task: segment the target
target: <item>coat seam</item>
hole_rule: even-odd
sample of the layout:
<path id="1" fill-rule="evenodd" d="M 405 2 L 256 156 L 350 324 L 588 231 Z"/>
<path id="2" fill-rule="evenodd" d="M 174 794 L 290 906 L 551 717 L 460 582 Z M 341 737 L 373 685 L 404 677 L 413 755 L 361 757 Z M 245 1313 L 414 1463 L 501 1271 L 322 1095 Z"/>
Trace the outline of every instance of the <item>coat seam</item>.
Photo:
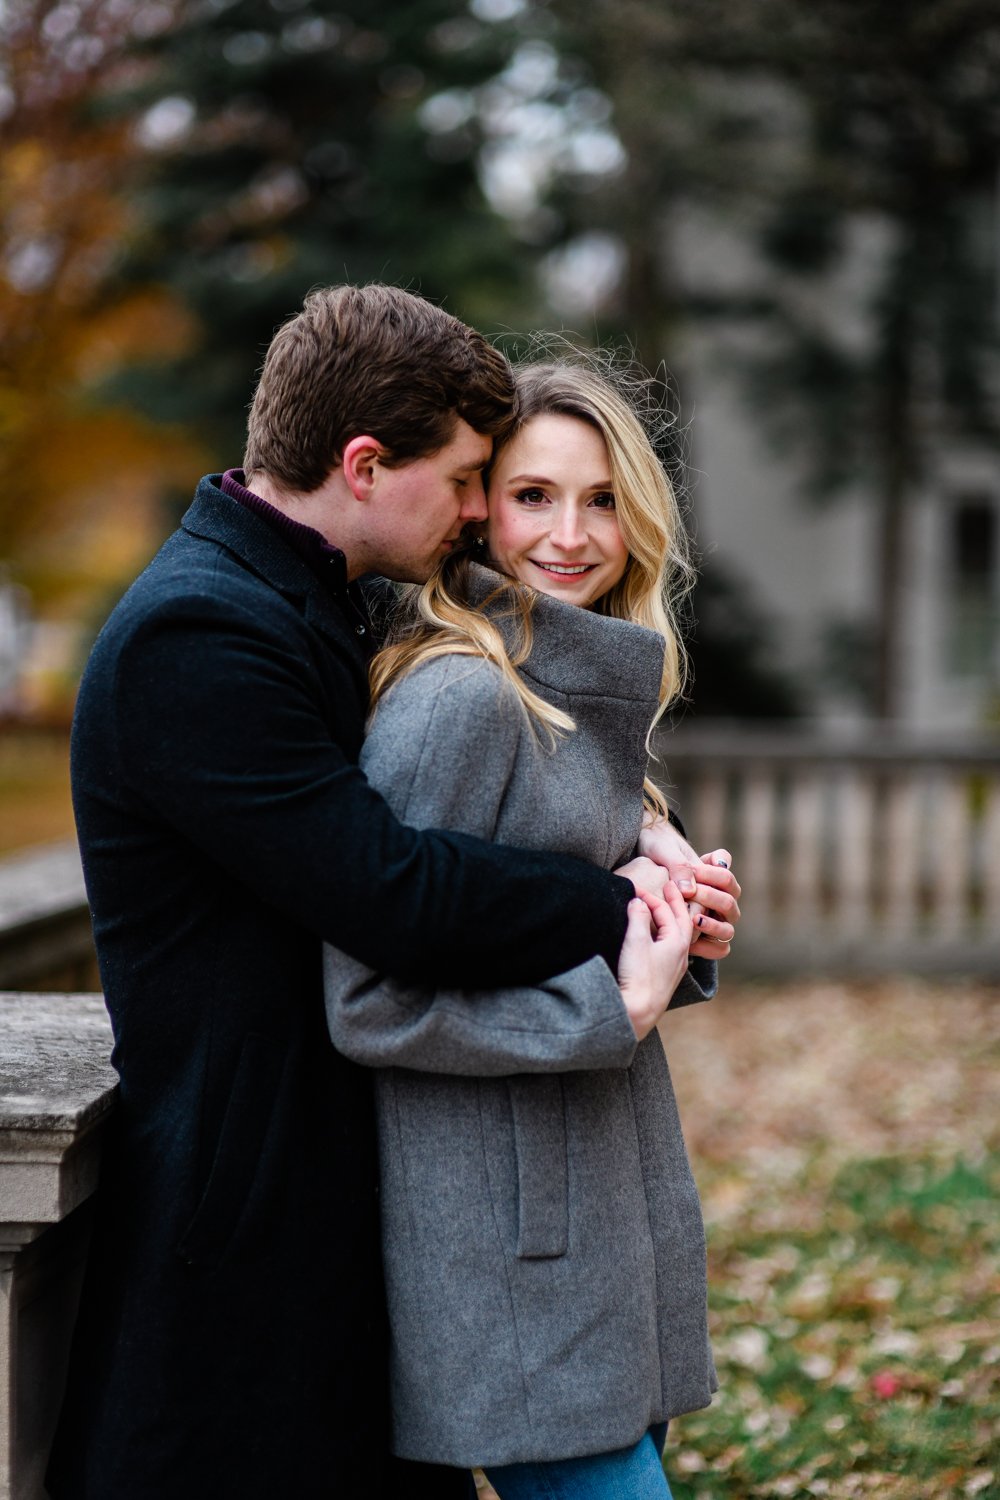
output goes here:
<path id="1" fill-rule="evenodd" d="M 477 1101 L 479 1117 L 481 1144 L 489 1189 L 491 1215 L 504 1268 L 504 1274 L 511 1319 L 511 1326 L 515 1343 L 518 1369 L 521 1379 L 522 1397 L 525 1415 L 529 1431 L 534 1432 L 529 1387 L 518 1323 L 516 1301 L 511 1280 L 510 1259 L 505 1248 L 498 1218 L 489 1155 L 486 1143 L 486 1133 L 483 1115 L 481 1089 L 477 1089 Z"/>

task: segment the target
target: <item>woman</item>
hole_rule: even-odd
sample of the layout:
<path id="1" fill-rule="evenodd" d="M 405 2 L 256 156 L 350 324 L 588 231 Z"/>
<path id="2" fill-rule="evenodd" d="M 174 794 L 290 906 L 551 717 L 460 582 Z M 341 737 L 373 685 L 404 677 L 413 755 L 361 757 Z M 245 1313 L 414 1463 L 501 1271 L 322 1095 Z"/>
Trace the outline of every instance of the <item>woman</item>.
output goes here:
<path id="1" fill-rule="evenodd" d="M 707 1405 L 716 1382 L 707 1339 L 704 1235 L 656 1020 L 672 991 L 675 1006 L 714 992 L 714 965 L 688 956 L 692 918 L 670 883 L 633 904 L 617 982 L 599 958 L 534 990 L 446 994 L 383 981 L 341 953 L 326 954 L 328 1010 L 333 1041 L 350 1057 L 376 1068 L 382 1171 L 383 1242 L 392 1333 L 393 1451 L 410 1459 L 484 1469 L 504 1500 L 534 1495 L 668 1497 L 660 1459 L 668 1418 Z M 633 850 L 644 811 L 665 814 L 665 799 L 645 777 L 647 732 L 680 687 L 681 654 L 669 601 L 688 577 L 677 502 L 630 403 L 594 368 L 562 362 L 523 368 L 515 424 L 498 444 L 490 476 L 483 567 L 457 551 L 408 602 L 404 626 L 372 666 L 375 712 L 362 764 L 404 820 L 583 855 L 611 866 Z"/>

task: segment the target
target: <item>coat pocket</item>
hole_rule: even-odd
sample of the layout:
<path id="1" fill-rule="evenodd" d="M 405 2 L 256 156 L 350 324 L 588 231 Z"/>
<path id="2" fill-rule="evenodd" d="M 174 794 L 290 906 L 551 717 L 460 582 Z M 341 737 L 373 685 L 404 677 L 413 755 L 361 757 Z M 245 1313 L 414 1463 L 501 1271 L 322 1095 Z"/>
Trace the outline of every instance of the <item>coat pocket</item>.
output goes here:
<path id="1" fill-rule="evenodd" d="M 518 1228 L 517 1255 L 523 1258 L 551 1258 L 564 1255 L 568 1247 L 568 1165 L 565 1106 L 562 1080 L 559 1076 L 525 1075 L 508 1079 L 515 1140 L 518 1193 Z"/>
<path id="2" fill-rule="evenodd" d="M 176 1250 L 186 1263 L 211 1268 L 220 1262 L 231 1241 L 251 1193 L 272 1114 L 285 1059 L 285 1047 L 268 1037 L 251 1032 L 244 1039 L 208 1180 L 197 1208 Z"/>

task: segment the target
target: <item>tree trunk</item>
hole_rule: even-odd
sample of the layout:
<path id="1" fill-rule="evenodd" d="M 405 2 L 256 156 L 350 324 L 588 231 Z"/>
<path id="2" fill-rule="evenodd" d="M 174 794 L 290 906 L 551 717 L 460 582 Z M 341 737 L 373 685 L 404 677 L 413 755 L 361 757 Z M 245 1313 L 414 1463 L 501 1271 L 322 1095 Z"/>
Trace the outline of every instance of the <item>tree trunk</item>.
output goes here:
<path id="1" fill-rule="evenodd" d="M 880 491 L 878 498 L 877 545 L 878 558 L 876 616 L 876 666 L 873 710 L 878 718 L 889 721 L 899 719 L 903 707 L 905 618 L 906 593 L 912 565 L 909 490 L 915 467 L 915 437 L 913 417 L 915 334 L 909 279 L 902 263 L 890 275 L 879 378 L 881 399 L 876 405 L 878 420 L 875 435 Z"/>

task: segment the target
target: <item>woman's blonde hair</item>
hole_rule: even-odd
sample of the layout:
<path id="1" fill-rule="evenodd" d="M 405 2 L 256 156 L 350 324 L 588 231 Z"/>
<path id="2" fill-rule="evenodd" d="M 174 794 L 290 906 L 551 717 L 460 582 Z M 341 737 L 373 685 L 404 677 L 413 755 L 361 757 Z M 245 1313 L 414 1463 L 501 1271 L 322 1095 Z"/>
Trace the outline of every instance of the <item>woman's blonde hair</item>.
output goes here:
<path id="1" fill-rule="evenodd" d="M 557 359 L 528 363 L 515 369 L 517 393 L 513 417 L 496 438 L 494 458 L 535 416 L 565 414 L 599 430 L 607 447 L 618 522 L 629 556 L 623 576 L 592 608 L 598 613 L 635 622 L 659 633 L 664 641 L 664 661 L 658 707 L 650 733 L 671 701 L 684 691 L 686 661 L 677 621 L 678 606 L 694 581 L 687 536 L 674 489 L 653 447 L 664 410 L 654 399 L 652 381 L 577 351 Z M 536 592 L 515 580 L 501 578 L 487 601 L 495 618 L 499 604 L 512 625 L 510 646 L 490 617 L 468 602 L 469 551 L 449 554 L 425 585 L 407 589 L 391 642 L 375 658 L 370 672 L 374 703 L 392 682 L 419 663 L 438 655 L 459 653 L 487 658 L 501 670 L 524 709 L 551 740 L 574 727 L 571 718 L 533 693 L 516 670 L 531 654 L 531 614 Z M 643 798 L 648 810 L 665 817 L 668 803 L 658 788 L 647 778 Z"/>

